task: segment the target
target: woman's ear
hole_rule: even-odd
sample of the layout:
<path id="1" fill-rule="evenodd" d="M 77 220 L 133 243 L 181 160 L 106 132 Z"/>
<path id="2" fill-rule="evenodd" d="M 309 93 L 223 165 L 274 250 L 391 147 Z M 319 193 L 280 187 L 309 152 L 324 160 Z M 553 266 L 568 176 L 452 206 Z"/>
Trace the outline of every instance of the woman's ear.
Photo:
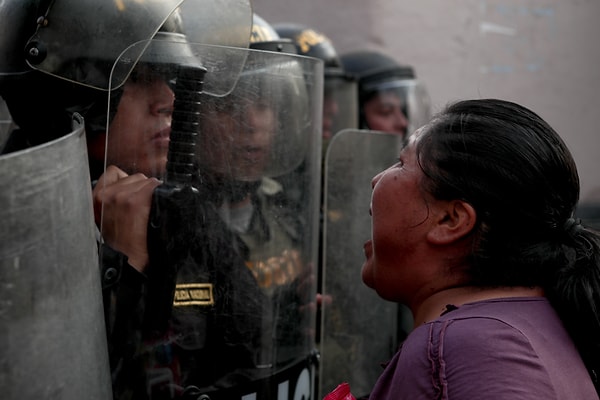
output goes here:
<path id="1" fill-rule="evenodd" d="M 438 245 L 445 245 L 461 239 L 471 233 L 476 223 L 476 211 L 469 203 L 459 200 L 452 200 L 450 201 L 440 202 L 438 210 L 437 219 L 436 223 L 431 228 L 427 235 L 427 239 L 431 242 Z"/>

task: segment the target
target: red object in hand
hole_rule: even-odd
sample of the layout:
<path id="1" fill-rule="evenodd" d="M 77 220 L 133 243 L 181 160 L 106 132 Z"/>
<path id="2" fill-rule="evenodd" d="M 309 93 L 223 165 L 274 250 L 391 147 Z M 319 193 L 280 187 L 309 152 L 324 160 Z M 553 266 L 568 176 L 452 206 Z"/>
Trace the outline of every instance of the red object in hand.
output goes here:
<path id="1" fill-rule="evenodd" d="M 350 385 L 346 382 L 340 384 L 331 392 L 325 396 L 323 400 L 357 400 L 351 393 L 350 389 Z"/>

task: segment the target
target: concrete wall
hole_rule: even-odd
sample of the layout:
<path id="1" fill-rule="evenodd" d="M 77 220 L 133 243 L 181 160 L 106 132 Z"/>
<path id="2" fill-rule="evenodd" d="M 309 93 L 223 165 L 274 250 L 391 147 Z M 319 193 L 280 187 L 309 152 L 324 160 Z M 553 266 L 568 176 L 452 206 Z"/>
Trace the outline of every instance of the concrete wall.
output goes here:
<path id="1" fill-rule="evenodd" d="M 328 36 L 340 53 L 359 48 L 372 48 L 387 51 L 401 62 L 413 65 L 418 76 L 426 85 L 430 94 L 434 112 L 453 99 L 496 97 L 518 102 L 536 111 L 562 135 L 571 149 L 578 164 L 582 183 L 582 199 L 600 196 L 600 137 L 597 126 L 600 86 L 600 2 L 596 0 L 396 0 L 253 0 L 254 11 L 271 23 L 296 22 L 310 26 Z"/>

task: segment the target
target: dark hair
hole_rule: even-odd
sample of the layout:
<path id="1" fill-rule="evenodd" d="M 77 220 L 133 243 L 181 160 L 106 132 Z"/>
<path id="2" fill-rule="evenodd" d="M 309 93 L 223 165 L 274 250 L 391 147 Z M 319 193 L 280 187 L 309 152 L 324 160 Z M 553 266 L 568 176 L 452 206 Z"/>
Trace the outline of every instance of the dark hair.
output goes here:
<path id="1" fill-rule="evenodd" d="M 422 136 L 417 145 L 418 162 L 424 173 L 423 188 L 439 199 L 460 199 L 472 205 L 477 213 L 474 247 L 464 271 L 472 284 L 480 286 L 541 286 L 567 328 L 593 377 L 600 372 L 600 239 L 598 233 L 582 225 L 572 217 L 579 198 L 579 179 L 575 163 L 566 145 L 557 133 L 539 116 L 527 108 L 511 102 L 493 99 L 461 101 L 450 105 L 423 128 Z"/>

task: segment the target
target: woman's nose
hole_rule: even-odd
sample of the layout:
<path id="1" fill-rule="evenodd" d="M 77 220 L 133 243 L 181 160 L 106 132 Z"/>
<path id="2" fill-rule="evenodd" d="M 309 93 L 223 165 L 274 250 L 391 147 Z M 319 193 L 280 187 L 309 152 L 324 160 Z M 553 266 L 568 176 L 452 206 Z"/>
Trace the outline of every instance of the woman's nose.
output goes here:
<path id="1" fill-rule="evenodd" d="M 386 171 L 381 171 L 381 172 L 374 176 L 371 181 L 371 185 L 372 189 L 374 188 L 377 183 L 381 178 L 381 177 L 385 172 Z"/>

